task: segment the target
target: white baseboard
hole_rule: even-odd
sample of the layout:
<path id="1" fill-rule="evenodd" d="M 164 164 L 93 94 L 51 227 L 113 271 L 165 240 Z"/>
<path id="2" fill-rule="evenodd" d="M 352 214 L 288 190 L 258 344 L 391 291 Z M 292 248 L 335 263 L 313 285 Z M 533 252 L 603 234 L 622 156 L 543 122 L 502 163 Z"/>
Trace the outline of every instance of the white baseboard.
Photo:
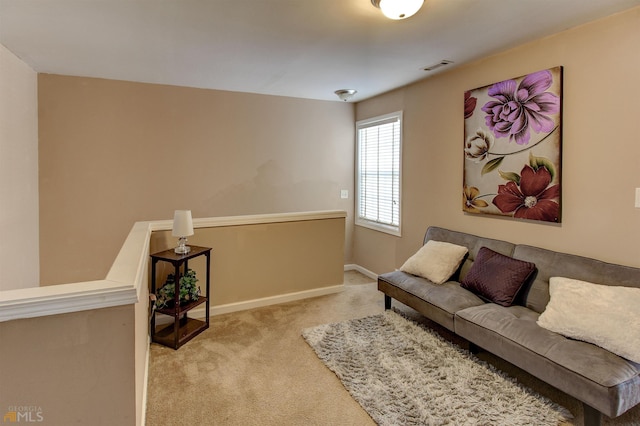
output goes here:
<path id="1" fill-rule="evenodd" d="M 368 277 L 372 279 L 377 280 L 378 276 L 379 275 L 359 265 L 355 264 L 347 264 L 345 265 L 344 266 L 344 271 L 348 271 L 353 270 L 357 271 Z"/>
<path id="2" fill-rule="evenodd" d="M 294 301 L 337 293 L 344 290 L 344 284 L 338 285 L 291 293 L 246 301 L 211 307 L 210 312 L 211 315 L 217 315 L 251 309 Z M 204 317 L 204 307 L 202 310 L 202 314 Z"/>
<path id="3" fill-rule="evenodd" d="M 337 293 L 344 290 L 344 284 L 332 286 L 274 296 L 222 305 L 214 306 L 210 306 L 210 315 L 212 316 L 235 312 L 278 304 Z M 189 311 L 191 318 L 205 318 L 205 307 L 203 306 Z M 171 316 L 161 315 L 156 317 L 156 325 L 160 325 L 170 323 L 174 320 Z"/>
<path id="4" fill-rule="evenodd" d="M 228 304 L 210 307 L 210 315 L 212 316 L 235 312 L 278 304 L 326 295 L 340 292 L 344 290 L 344 284 L 334 286 L 317 288 L 315 289 L 256 299 Z M 344 265 L 344 271 L 355 270 L 372 279 L 377 280 L 378 275 L 367 269 L 355 264 Z M 205 307 L 203 306 L 190 311 L 190 317 L 197 318 L 205 318 Z M 174 318 L 164 315 L 156 316 L 156 325 L 168 324 L 172 322 Z"/>

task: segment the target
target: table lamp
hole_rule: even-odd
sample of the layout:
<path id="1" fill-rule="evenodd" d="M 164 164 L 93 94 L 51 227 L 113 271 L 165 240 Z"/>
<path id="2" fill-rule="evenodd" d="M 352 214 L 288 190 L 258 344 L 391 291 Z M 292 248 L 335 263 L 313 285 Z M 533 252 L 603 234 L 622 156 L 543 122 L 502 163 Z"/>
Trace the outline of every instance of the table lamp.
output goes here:
<path id="1" fill-rule="evenodd" d="M 186 254 L 190 252 L 191 248 L 186 245 L 187 237 L 193 235 L 194 233 L 191 211 L 189 210 L 176 210 L 174 213 L 172 236 L 179 238 L 178 245 L 173 251 L 177 254 Z"/>

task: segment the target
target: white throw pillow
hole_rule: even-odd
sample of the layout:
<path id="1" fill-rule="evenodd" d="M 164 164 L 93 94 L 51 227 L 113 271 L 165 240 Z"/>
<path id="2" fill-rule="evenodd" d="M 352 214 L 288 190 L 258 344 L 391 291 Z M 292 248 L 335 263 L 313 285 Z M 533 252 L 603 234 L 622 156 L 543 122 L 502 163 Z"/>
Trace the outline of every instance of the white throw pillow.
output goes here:
<path id="1" fill-rule="evenodd" d="M 539 326 L 562 335 L 594 344 L 632 361 L 640 363 L 640 316 L 637 311 L 640 304 L 640 288 L 600 285 L 562 277 L 551 277 L 550 282 L 550 300 L 537 322 Z"/>
<path id="2" fill-rule="evenodd" d="M 466 254 L 468 250 L 466 247 L 444 242 L 430 240 L 423 246 L 401 266 L 400 270 L 408 273 L 426 278 L 436 284 L 441 284 L 448 280 L 455 272 Z"/>

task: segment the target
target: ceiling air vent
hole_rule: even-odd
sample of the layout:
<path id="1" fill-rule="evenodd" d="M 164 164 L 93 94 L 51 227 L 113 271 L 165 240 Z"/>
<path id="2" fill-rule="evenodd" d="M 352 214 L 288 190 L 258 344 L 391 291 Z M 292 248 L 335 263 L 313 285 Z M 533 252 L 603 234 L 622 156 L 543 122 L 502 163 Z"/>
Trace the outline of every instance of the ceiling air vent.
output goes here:
<path id="1" fill-rule="evenodd" d="M 435 64 L 428 66 L 424 67 L 423 70 L 429 72 L 439 68 L 453 63 L 453 61 L 447 60 L 441 60 L 441 61 Z"/>

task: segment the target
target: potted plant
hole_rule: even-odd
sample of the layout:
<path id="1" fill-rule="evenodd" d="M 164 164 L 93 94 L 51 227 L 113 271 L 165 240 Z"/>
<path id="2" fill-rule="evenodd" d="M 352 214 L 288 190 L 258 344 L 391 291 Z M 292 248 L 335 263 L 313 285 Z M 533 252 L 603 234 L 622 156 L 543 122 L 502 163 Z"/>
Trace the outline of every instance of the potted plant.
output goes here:
<path id="1" fill-rule="evenodd" d="M 198 300 L 201 294 L 200 287 L 196 284 L 198 281 L 195 270 L 189 269 L 180 277 L 179 290 L 179 305 L 189 303 Z M 174 274 L 169 274 L 164 285 L 158 290 L 156 304 L 158 308 L 163 308 L 172 307 L 175 302 L 175 278 Z"/>

